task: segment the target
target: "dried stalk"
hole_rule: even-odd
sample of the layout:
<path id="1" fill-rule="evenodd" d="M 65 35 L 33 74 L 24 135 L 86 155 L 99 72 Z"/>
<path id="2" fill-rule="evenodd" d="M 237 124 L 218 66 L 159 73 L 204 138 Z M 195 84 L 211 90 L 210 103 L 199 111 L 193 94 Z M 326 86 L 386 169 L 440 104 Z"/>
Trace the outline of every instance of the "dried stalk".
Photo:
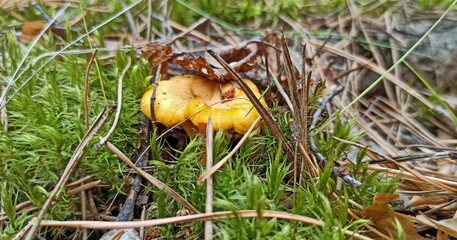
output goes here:
<path id="1" fill-rule="evenodd" d="M 233 218 L 237 217 L 246 218 L 255 218 L 259 216 L 256 210 L 241 210 L 234 212 L 232 211 L 216 212 L 209 214 L 198 214 L 174 217 L 150 220 L 142 221 L 120 222 L 81 221 L 60 221 L 46 220 L 41 223 L 42 226 L 56 226 L 78 228 L 84 227 L 94 229 L 121 229 L 130 228 L 149 227 L 167 224 L 185 223 L 190 222 L 210 220 Z M 262 211 L 262 218 L 274 218 L 295 221 L 314 225 L 322 227 L 326 224 L 323 221 L 300 215 L 276 211 L 266 210 Z M 373 240 L 372 238 L 358 234 L 348 230 L 344 230 L 334 226 L 334 230 L 344 232 L 345 235 L 353 237 L 356 239 L 367 240 Z"/>
<path id="2" fill-rule="evenodd" d="M 206 132 L 206 157 L 207 155 L 206 168 L 211 169 L 213 165 L 213 125 L 211 115 L 210 115 L 208 120 Z M 205 213 L 208 214 L 213 212 L 213 197 L 214 193 L 213 188 L 213 179 L 211 175 L 207 180 L 206 189 Z M 211 240 L 213 235 L 213 227 L 211 221 L 205 221 L 204 230 L 204 236 L 205 240 Z"/>
<path id="3" fill-rule="evenodd" d="M 85 118 L 86 130 L 90 129 L 89 128 L 89 116 L 88 99 L 89 81 L 89 75 L 90 69 L 97 53 L 99 49 L 95 49 L 90 60 L 86 69 L 85 83 L 84 94 L 84 100 Z"/>

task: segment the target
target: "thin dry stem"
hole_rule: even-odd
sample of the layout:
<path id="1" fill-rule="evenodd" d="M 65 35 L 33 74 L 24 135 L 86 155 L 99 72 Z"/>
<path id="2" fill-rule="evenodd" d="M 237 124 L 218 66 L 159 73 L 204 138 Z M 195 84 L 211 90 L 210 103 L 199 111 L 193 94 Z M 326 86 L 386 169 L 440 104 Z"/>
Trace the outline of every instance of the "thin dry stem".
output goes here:
<path id="1" fill-rule="evenodd" d="M 207 157 L 206 166 L 207 169 L 211 169 L 213 165 L 213 125 L 211 115 L 210 115 L 208 120 L 206 132 L 206 153 Z M 213 197 L 214 193 L 213 188 L 213 179 L 211 175 L 207 180 L 206 188 L 206 192 L 205 213 L 212 213 L 213 209 Z M 204 236 L 205 240 L 211 240 L 213 235 L 213 227 L 211 221 L 205 221 L 204 229 Z"/>
<path id="2" fill-rule="evenodd" d="M 86 129 L 87 131 L 89 128 L 89 116 L 88 99 L 89 81 L 89 77 L 90 69 L 97 53 L 99 49 L 95 49 L 91 57 L 87 67 L 86 69 L 85 78 L 84 98 L 85 119 Z"/>

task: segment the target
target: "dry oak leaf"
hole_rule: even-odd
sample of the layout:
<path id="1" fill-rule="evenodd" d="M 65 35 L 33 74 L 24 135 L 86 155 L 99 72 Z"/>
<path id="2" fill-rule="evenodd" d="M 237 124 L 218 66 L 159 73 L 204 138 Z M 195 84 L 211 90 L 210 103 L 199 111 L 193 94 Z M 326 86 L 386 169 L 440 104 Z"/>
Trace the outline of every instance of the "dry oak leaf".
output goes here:
<path id="1" fill-rule="evenodd" d="M 408 217 L 403 214 L 392 211 L 387 205 L 388 204 L 393 201 L 399 199 L 399 195 L 395 194 L 381 193 L 377 193 L 373 200 L 373 204 L 365 208 L 362 212 L 355 210 L 356 214 L 366 219 L 370 219 L 373 223 L 373 224 L 377 229 L 385 231 L 393 237 L 398 237 L 398 232 L 396 226 L 396 218 L 402 226 L 406 239 L 414 239 L 423 240 L 427 239 L 418 234 L 414 228 L 414 224 L 410 221 Z"/>

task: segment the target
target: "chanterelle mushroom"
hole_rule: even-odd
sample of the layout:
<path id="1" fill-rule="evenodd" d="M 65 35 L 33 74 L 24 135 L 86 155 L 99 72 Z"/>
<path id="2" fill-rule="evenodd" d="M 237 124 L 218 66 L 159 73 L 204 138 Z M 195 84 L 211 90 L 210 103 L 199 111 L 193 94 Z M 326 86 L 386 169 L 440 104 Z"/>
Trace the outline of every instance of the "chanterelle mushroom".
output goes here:
<path id="1" fill-rule="evenodd" d="M 209 115 L 212 114 L 213 124 L 213 129 L 217 130 L 221 128 L 228 130 L 232 129 L 241 134 L 244 134 L 259 116 L 259 114 L 248 99 L 245 93 L 240 89 L 236 88 L 230 83 L 220 83 L 216 81 L 212 81 L 200 76 L 194 75 L 176 76 L 168 80 L 160 81 L 156 93 L 156 98 L 154 106 L 154 112 L 156 120 L 168 127 L 172 127 L 190 117 L 190 120 L 181 125 L 190 136 L 198 124 L 207 123 Z M 147 117 L 151 118 L 150 109 L 150 102 L 153 91 L 152 87 L 143 96 L 141 103 L 141 110 Z M 249 80 L 244 80 L 258 98 L 260 94 L 256 86 Z M 231 92 L 230 97 L 233 100 L 228 100 L 221 102 L 221 87 L 222 93 Z M 261 103 L 266 106 L 265 102 L 262 98 Z"/>

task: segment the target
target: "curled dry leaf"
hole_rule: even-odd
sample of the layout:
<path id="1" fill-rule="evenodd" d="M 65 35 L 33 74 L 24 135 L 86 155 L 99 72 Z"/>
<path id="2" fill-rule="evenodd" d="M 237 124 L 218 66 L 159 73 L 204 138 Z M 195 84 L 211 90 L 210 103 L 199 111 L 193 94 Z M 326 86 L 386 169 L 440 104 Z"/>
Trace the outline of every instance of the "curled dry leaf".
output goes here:
<path id="1" fill-rule="evenodd" d="M 142 56 L 147 59 L 151 65 L 155 68 L 158 64 L 162 64 L 162 74 L 167 74 L 167 67 L 168 63 L 181 66 L 188 69 L 193 70 L 212 80 L 223 82 L 231 80 L 231 75 L 226 71 L 216 62 L 212 62 L 204 57 L 200 56 L 196 58 L 195 56 L 188 52 L 176 53 L 172 52 L 171 46 L 159 44 L 146 44 L 142 50 Z M 249 71 L 257 64 L 256 59 L 261 52 L 259 51 L 258 44 L 251 44 L 247 46 L 230 47 L 226 49 L 220 50 L 219 54 L 221 55 L 226 62 L 230 63 L 233 69 L 238 72 L 245 72 Z"/>
<path id="2" fill-rule="evenodd" d="M 161 74 L 164 75 L 167 73 L 168 69 L 168 61 L 172 56 L 173 55 L 172 51 L 171 46 L 167 45 L 151 44 L 146 44 L 142 49 L 142 57 L 146 58 L 151 66 L 153 67 L 153 70 L 157 68 L 159 64 L 162 64 L 161 69 Z"/>
<path id="3" fill-rule="evenodd" d="M 373 224 L 377 229 L 385 231 L 393 237 L 398 237 L 398 232 L 396 226 L 396 218 L 402 226 L 406 239 L 418 239 L 423 240 L 427 239 L 418 234 L 414 228 L 414 225 L 409 219 L 406 215 L 392 211 L 387 205 L 388 204 L 393 201 L 399 199 L 399 195 L 394 194 L 382 193 L 378 193 L 373 200 L 373 204 L 365 208 L 362 212 L 354 210 L 358 215 L 366 219 L 370 219 L 373 223 Z"/>

